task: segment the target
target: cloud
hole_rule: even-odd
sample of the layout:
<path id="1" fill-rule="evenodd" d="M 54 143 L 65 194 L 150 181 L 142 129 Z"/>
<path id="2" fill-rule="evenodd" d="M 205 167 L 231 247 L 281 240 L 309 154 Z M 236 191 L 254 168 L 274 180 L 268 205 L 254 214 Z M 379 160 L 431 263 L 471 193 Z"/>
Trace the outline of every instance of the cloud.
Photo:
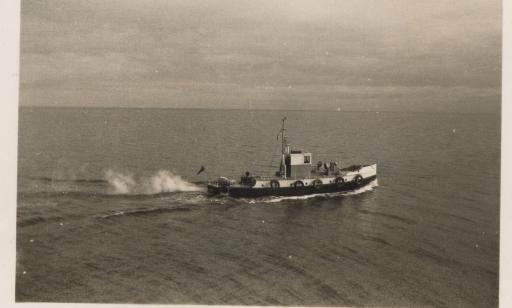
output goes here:
<path id="1" fill-rule="evenodd" d="M 433 105 L 452 110 L 467 110 L 467 100 L 476 111 L 495 110 L 499 103 L 501 67 L 501 7 L 499 1 L 376 1 L 244 1 L 55 1 L 22 1 L 21 68 L 21 87 L 20 100 L 22 105 L 46 105 L 168 107 L 326 109 L 338 104 L 357 109 L 398 109 L 431 110 Z M 436 103 L 422 103 L 419 94 L 435 99 Z M 349 102 L 346 95 L 347 91 L 359 98 Z M 449 97 L 437 95 L 445 92 Z"/>

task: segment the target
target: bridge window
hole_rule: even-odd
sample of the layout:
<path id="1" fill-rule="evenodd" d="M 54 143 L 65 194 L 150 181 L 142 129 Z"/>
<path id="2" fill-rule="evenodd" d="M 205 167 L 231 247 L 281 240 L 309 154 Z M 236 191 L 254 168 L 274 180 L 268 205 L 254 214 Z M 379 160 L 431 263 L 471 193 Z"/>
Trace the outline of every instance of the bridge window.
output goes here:
<path id="1" fill-rule="evenodd" d="M 306 164 L 310 164 L 311 162 L 311 156 L 307 155 L 305 156 L 304 157 L 304 163 Z"/>

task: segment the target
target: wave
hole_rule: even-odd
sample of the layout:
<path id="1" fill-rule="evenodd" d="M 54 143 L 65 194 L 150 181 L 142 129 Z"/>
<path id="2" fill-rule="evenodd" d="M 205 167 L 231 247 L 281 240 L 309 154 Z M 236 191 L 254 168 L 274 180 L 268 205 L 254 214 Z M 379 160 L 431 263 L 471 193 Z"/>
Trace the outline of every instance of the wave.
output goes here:
<path id="1" fill-rule="evenodd" d="M 136 178 L 130 173 L 125 174 L 108 169 L 105 174 L 105 178 L 109 185 L 108 192 L 112 194 L 146 195 L 150 195 L 173 192 L 194 192 L 205 191 L 205 188 L 182 179 L 180 175 L 177 175 L 167 170 L 161 170 L 149 177 Z"/>
<path id="2" fill-rule="evenodd" d="M 179 175 L 167 170 L 161 170 L 150 176 L 142 177 L 136 177 L 130 173 L 117 172 L 111 169 L 109 169 L 104 172 L 103 178 L 99 178 L 51 177 L 46 176 L 36 177 L 27 177 L 26 179 L 42 183 L 25 182 L 24 186 L 19 187 L 18 193 L 24 195 L 36 194 L 63 195 L 101 195 L 105 194 L 110 195 L 154 195 L 178 192 L 201 192 L 206 190 L 205 186 L 203 182 L 190 182 L 185 180 Z"/>
<path id="3" fill-rule="evenodd" d="M 206 199 L 206 195 L 202 191 L 189 193 L 187 192 L 164 192 L 152 194 L 142 193 L 121 194 L 103 191 L 67 190 L 56 190 L 52 191 L 18 191 L 17 195 L 20 198 L 25 198 L 29 199 L 36 198 L 58 198 L 65 197 L 81 199 L 95 199 L 99 198 L 104 199 L 119 199 L 121 198 L 126 199 L 145 200 L 166 197 L 172 197 L 179 201 L 183 201 L 192 200 L 192 202 L 198 202 L 197 200 Z"/>
<path id="4" fill-rule="evenodd" d="M 36 224 L 47 222 L 51 222 L 58 221 L 63 219 L 64 218 L 60 216 L 54 217 L 43 217 L 37 216 L 39 217 L 34 217 L 21 220 L 18 220 L 17 222 L 17 226 L 21 227 L 30 226 Z"/>
<path id="5" fill-rule="evenodd" d="M 30 179 L 38 181 L 47 182 L 53 182 L 74 183 L 92 183 L 90 184 L 99 183 L 108 183 L 108 181 L 104 179 L 65 179 L 61 178 L 41 177 L 30 177 Z"/>
<path id="6" fill-rule="evenodd" d="M 105 219 L 109 219 L 121 216 L 138 216 L 154 214 L 173 212 L 184 212 L 189 211 L 192 209 L 185 207 L 177 207 L 173 208 L 156 208 L 138 209 L 126 211 L 120 211 L 113 213 L 101 216 L 98 218 Z"/>

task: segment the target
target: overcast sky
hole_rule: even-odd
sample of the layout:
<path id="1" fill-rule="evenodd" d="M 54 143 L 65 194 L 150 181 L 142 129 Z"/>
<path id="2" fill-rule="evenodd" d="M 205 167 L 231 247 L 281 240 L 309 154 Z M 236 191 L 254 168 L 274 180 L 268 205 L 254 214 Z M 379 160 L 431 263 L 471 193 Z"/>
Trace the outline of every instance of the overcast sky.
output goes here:
<path id="1" fill-rule="evenodd" d="M 494 112 L 499 110 L 501 85 L 501 0 L 371 0 L 215 1 L 166 0 L 72 1 L 30 1 L 22 1 L 20 105 L 25 106 L 71 106 L 299 109 L 381 110 Z"/>

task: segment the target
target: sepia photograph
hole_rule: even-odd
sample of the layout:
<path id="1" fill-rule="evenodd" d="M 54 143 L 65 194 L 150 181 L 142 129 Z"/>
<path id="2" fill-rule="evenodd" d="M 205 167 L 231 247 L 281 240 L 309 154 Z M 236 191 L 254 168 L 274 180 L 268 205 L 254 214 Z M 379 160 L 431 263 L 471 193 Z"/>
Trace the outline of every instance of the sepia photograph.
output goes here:
<path id="1" fill-rule="evenodd" d="M 17 147 L 15 171 L 15 210 L 12 295 L 16 304 L 45 303 L 354 307 L 500 307 L 500 221 L 502 126 L 502 2 L 498 0 L 344 0 L 281 0 L 277 1 L 219 0 L 20 0 L 19 11 L 19 67 L 16 129 Z"/>

